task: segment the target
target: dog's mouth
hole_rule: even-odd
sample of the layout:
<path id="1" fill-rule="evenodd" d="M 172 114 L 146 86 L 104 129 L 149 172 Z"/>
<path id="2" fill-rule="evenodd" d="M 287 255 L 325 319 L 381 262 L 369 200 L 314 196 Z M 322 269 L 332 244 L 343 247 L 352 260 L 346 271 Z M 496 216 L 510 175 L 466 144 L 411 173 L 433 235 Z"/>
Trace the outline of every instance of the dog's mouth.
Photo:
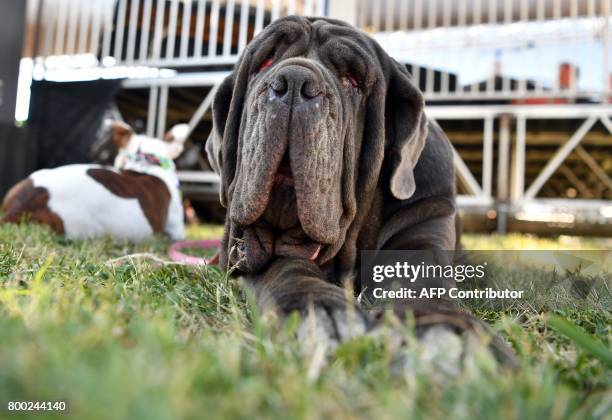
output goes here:
<path id="1" fill-rule="evenodd" d="M 307 259 L 316 263 L 327 245 L 309 235 L 303 227 L 300 217 L 296 187 L 298 181 L 294 176 L 288 152 L 281 160 L 277 168 L 270 177 L 270 188 L 264 210 L 258 219 L 246 226 L 240 228 L 234 233 L 238 238 L 237 254 L 234 254 L 234 262 L 238 262 L 239 267 L 247 271 L 258 271 L 273 257 L 295 257 Z"/>
<path id="2" fill-rule="evenodd" d="M 261 219 L 262 223 L 267 224 L 274 235 L 274 255 L 300 257 L 315 261 L 321 249 L 321 243 L 311 238 L 303 229 L 300 220 L 295 188 L 296 182 L 291 167 L 288 153 L 286 153 L 280 163 L 274 177 L 269 201 Z"/>
<path id="3" fill-rule="evenodd" d="M 286 153 L 283 158 L 280 164 L 274 177 L 273 188 L 284 187 L 295 188 L 295 182 L 292 171 L 290 166 L 288 154 Z"/>

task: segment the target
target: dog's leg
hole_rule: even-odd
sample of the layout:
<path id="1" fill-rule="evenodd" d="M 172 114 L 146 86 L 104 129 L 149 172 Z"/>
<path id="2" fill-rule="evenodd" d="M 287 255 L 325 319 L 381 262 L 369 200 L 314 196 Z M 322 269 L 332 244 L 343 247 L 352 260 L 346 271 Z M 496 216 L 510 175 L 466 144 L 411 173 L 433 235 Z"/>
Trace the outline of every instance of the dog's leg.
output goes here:
<path id="1" fill-rule="evenodd" d="M 62 219 L 48 207 L 49 193 L 45 188 L 39 187 L 35 187 L 31 179 L 25 179 L 14 186 L 9 191 L 3 201 L 2 208 L 3 214 L 0 223 L 13 223 L 18 224 L 25 220 L 37 223 L 46 224 L 50 226 L 56 233 L 61 234 L 65 233 L 64 225 Z"/>
<path id="2" fill-rule="evenodd" d="M 459 352 L 448 352 L 449 357 L 459 355 L 465 356 L 473 347 L 473 342 L 485 342 L 495 357 L 501 362 L 512 367 L 518 366 L 518 360 L 509 347 L 482 321 L 467 312 L 456 309 L 455 303 L 449 299 L 439 298 L 405 301 L 393 307 L 395 314 L 402 318 L 409 312 L 414 318 L 417 335 L 426 346 L 430 346 L 432 351 L 448 348 L 457 348 L 458 336 L 464 348 Z M 455 213 L 449 215 L 432 218 L 407 226 L 390 236 L 383 245 L 382 249 L 393 250 L 426 250 L 431 251 L 435 259 L 436 254 L 445 261 L 433 261 L 433 263 L 445 265 L 452 264 L 452 251 L 455 241 Z M 442 287 L 447 290 L 456 284 L 453 279 L 433 278 L 417 286 L 417 296 L 424 287 Z M 380 315 L 380 310 L 371 312 L 371 316 Z"/>
<path id="3" fill-rule="evenodd" d="M 164 229 L 164 232 L 169 236 L 171 240 L 181 240 L 185 237 L 184 230 L 184 220 L 183 207 L 179 198 L 173 197 L 169 203 L 168 214 Z"/>
<path id="4" fill-rule="evenodd" d="M 367 317 L 355 304 L 353 297 L 343 289 L 323 280 L 323 275 L 317 265 L 310 261 L 298 258 L 280 258 L 271 264 L 268 270 L 261 276 L 247 278 L 248 283 L 254 288 L 257 299 L 258 305 L 264 313 L 274 311 L 283 318 L 293 312 L 297 312 L 300 316 L 300 323 L 297 330 L 298 339 L 311 344 L 325 345 L 329 348 L 335 348 L 340 343 L 352 337 L 365 333 L 369 326 Z"/>

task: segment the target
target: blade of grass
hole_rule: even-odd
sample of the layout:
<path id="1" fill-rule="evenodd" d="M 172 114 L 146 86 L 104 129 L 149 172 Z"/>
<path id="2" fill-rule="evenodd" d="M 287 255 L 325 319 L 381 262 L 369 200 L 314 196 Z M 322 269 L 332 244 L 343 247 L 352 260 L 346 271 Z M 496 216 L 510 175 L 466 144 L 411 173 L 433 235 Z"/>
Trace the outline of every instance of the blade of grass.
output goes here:
<path id="1" fill-rule="evenodd" d="M 571 339 L 575 344 L 599 359 L 610 368 L 612 368 L 612 351 L 604 346 L 605 345 L 589 336 L 584 330 L 563 318 L 556 316 L 550 316 L 548 319 L 548 324 L 559 333 L 564 335 Z"/>
<path id="2" fill-rule="evenodd" d="M 32 291 L 36 292 L 41 289 L 40 288 L 42 284 L 42 281 L 48 269 L 51 265 L 54 259 L 54 255 L 50 255 L 46 260 L 42 266 L 36 273 L 33 280 L 32 285 Z"/>

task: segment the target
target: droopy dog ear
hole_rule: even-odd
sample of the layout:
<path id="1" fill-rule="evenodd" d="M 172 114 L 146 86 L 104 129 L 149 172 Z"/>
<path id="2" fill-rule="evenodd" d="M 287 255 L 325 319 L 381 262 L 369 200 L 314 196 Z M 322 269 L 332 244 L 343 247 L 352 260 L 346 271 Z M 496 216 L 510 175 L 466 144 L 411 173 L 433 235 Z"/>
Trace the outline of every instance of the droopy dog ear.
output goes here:
<path id="1" fill-rule="evenodd" d="M 414 168 L 424 147 L 428 132 L 426 118 L 423 111 L 424 107 L 424 99 L 422 94 L 414 84 L 406 68 L 390 58 L 391 65 L 387 90 L 385 124 L 386 139 L 393 152 L 391 157 L 392 169 L 390 183 L 390 189 L 394 197 L 403 200 L 410 198 L 414 194 L 416 187 L 414 173 Z"/>
<path id="2" fill-rule="evenodd" d="M 247 87 L 251 70 L 252 54 L 251 48 L 247 48 L 242 54 L 235 69 L 223 81 L 215 94 L 212 106 L 213 120 L 213 131 L 206 144 L 206 149 L 210 164 L 215 172 L 221 176 L 220 195 L 221 204 L 226 208 L 231 195 L 230 188 L 235 176 L 236 168 L 238 164 L 238 141 Z"/>
<path id="3" fill-rule="evenodd" d="M 213 129 L 206 143 L 206 150 L 209 162 L 213 170 L 221 177 L 220 200 L 223 206 L 227 207 L 227 195 L 226 190 L 229 186 L 227 180 L 228 176 L 223 169 L 222 153 L 222 149 L 224 134 L 229 116 L 230 105 L 232 100 L 234 84 L 234 75 L 233 73 L 226 77 L 215 94 L 212 106 L 213 118 Z"/>
<path id="4" fill-rule="evenodd" d="M 169 158 L 173 160 L 177 159 L 181 155 L 184 150 L 184 144 L 187 139 L 189 135 L 190 129 L 188 124 L 183 123 L 175 125 L 165 134 L 164 139 L 166 143 L 166 147 Z"/>
<path id="5" fill-rule="evenodd" d="M 113 141 L 116 147 L 120 150 L 126 147 L 131 137 L 134 133 L 132 128 L 127 124 L 121 121 L 113 120 L 110 123 L 113 130 Z"/>

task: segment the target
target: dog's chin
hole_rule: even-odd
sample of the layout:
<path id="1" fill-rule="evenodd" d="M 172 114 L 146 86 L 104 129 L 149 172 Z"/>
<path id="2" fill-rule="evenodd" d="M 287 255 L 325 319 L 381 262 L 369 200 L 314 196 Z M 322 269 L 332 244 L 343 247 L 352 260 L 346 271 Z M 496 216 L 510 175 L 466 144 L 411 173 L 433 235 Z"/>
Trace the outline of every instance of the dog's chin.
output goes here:
<path id="1" fill-rule="evenodd" d="M 317 263 L 322 252 L 328 244 L 323 243 L 315 239 L 305 231 L 300 221 L 295 188 L 295 181 L 289 169 L 282 164 L 275 175 L 267 206 L 261 217 L 252 224 L 242 228 L 242 234 L 237 256 L 240 260 L 239 266 L 243 271 L 253 272 L 261 270 L 275 257 L 294 257 L 307 259 Z"/>

